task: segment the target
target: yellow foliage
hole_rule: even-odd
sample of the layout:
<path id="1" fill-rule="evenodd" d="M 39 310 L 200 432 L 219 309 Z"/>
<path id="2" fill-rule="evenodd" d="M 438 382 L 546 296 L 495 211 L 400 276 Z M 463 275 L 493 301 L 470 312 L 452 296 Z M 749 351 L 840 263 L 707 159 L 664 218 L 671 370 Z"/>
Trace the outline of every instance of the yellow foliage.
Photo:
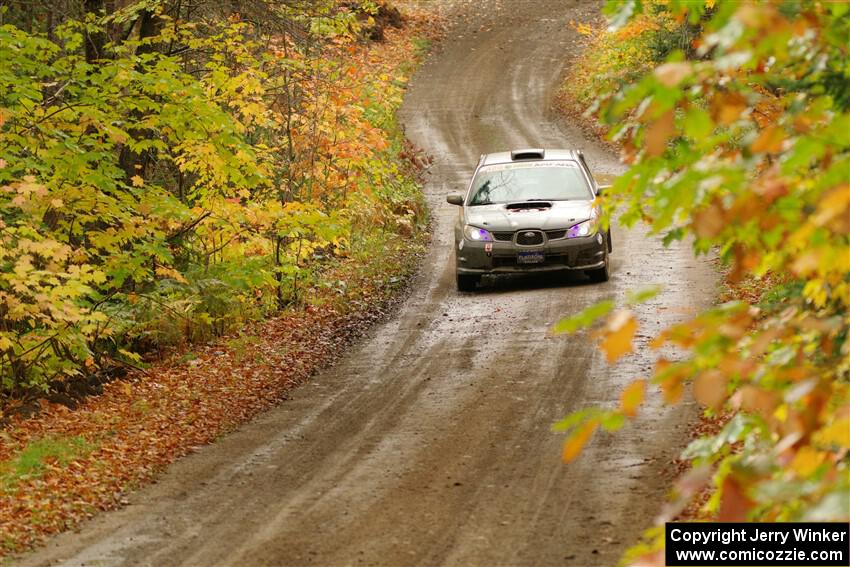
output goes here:
<path id="1" fill-rule="evenodd" d="M 819 431 L 815 435 L 815 441 L 819 444 L 825 446 L 835 445 L 842 448 L 850 450 L 850 416 L 840 417 Z"/>
<path id="2" fill-rule="evenodd" d="M 826 458 L 826 453 L 817 450 L 809 446 L 804 446 L 796 453 L 789 467 L 800 477 L 805 479 L 810 477 L 824 462 Z"/>
<path id="3" fill-rule="evenodd" d="M 634 417 L 637 413 L 638 408 L 644 400 L 646 387 L 646 380 L 641 379 L 633 382 L 626 387 L 621 394 L 620 401 L 620 407 L 623 414 L 630 417 Z"/>
<path id="4" fill-rule="evenodd" d="M 600 347 L 604 352 L 609 363 L 614 362 L 625 354 L 633 351 L 632 340 L 637 329 L 637 322 L 632 312 L 628 310 L 623 310 L 617 312 L 611 316 L 606 326 L 601 332 L 602 339 L 600 343 Z"/>
<path id="5" fill-rule="evenodd" d="M 563 445 L 562 456 L 562 460 L 566 463 L 573 461 L 580 453 L 598 426 L 598 423 L 594 421 L 589 421 L 578 428 L 570 435 Z"/>

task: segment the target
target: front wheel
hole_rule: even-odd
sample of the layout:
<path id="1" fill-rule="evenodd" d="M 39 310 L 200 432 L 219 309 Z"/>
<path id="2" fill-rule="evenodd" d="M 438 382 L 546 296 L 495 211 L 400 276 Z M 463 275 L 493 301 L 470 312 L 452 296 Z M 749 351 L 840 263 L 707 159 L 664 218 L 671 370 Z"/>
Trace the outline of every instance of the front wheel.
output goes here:
<path id="1" fill-rule="evenodd" d="M 478 275 L 462 274 L 458 273 L 456 276 L 457 290 L 464 292 L 469 292 L 474 291 L 478 282 L 480 278 Z"/>

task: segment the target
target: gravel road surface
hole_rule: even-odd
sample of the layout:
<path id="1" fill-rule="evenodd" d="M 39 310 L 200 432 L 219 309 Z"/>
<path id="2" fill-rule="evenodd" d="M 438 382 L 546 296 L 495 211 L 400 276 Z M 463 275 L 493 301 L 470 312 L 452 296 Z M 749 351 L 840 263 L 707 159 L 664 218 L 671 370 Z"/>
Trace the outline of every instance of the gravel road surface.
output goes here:
<path id="1" fill-rule="evenodd" d="M 434 245 L 414 286 L 395 318 L 379 326 L 336 364 L 293 392 L 291 399 L 236 432 L 172 466 L 159 483 L 134 494 L 127 508 L 97 517 L 77 533 L 66 533 L 20 561 L 19 565 L 282 566 L 438 565 L 475 566 L 614 565 L 625 547 L 653 520 L 669 482 L 669 462 L 686 442 L 693 407 L 664 408 L 655 393 L 639 418 L 616 435 L 597 433 L 580 458 L 569 466 L 559 462 L 562 437 L 549 431 L 553 421 L 585 405 L 616 405 L 622 387 L 632 378 L 648 374 L 653 360 L 645 348 L 610 368 L 587 336 L 555 337 L 548 332 L 554 322 L 602 298 L 622 298 L 630 288 L 663 282 L 664 293 L 639 308 L 639 345 L 644 346 L 652 333 L 711 300 L 715 280 L 704 259 L 694 259 L 686 246 L 666 249 L 642 229 L 613 228 L 613 275 L 607 284 L 590 284 L 582 277 L 497 279 L 475 294 L 459 294 L 454 287 L 451 225 L 458 210 L 445 203 L 445 193 L 463 189 L 481 153 L 517 147 L 582 147 L 595 173 L 614 175 L 623 170 L 615 157 L 551 111 L 551 99 L 579 39 L 568 22 L 590 20 L 599 7 L 596 2 L 555 0 L 457 0 L 444 3 L 452 24 L 447 37 L 414 78 L 401 113 L 409 138 L 435 158 L 425 185 L 434 216 Z"/>

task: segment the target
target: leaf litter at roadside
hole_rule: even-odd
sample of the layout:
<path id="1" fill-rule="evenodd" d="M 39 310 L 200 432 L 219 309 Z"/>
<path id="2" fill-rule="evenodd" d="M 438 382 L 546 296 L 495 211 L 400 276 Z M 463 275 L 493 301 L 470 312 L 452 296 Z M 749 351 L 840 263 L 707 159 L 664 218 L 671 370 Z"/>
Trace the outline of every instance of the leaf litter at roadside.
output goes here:
<path id="1" fill-rule="evenodd" d="M 208 344 L 172 350 L 147 370 L 132 371 L 125 379 L 106 384 L 101 395 L 88 397 L 75 409 L 41 400 L 35 416 L 18 415 L 9 419 L 0 435 L 0 557 L 31 548 L 49 535 L 73 528 L 100 511 L 128 504 L 127 493 L 153 480 L 168 464 L 225 434 L 287 398 L 287 392 L 333 361 L 348 344 L 391 310 L 416 268 L 425 234 L 404 243 L 388 245 L 365 265 L 354 260 L 344 260 L 324 274 L 325 281 L 340 281 L 346 285 L 314 288 L 310 304 L 305 309 L 291 309 L 264 321 L 248 324 L 237 333 Z M 440 17 L 413 14 L 416 24 L 400 31 L 388 30 L 387 42 L 374 46 L 364 64 L 375 58 L 378 68 L 389 59 L 412 61 L 416 57 L 414 35 L 437 39 L 444 28 Z M 415 162 L 422 157 L 405 152 L 407 158 Z"/>
<path id="2" fill-rule="evenodd" d="M 106 384 L 102 395 L 86 399 L 77 410 L 43 401 L 40 413 L 29 419 L 18 417 L 0 436 L 0 531 L 4 553 L 24 549 L 37 543 L 43 536 L 72 527 L 97 512 L 126 504 L 125 493 L 153 479 L 167 464 L 222 435 L 286 398 L 286 392 L 332 361 L 343 348 L 390 309 L 404 280 L 397 275 L 358 280 L 357 291 L 348 294 L 348 307 L 338 300 L 292 312 L 244 328 L 240 334 L 195 349 L 190 353 L 177 351 L 145 373 L 134 372 L 125 380 Z M 38 467 L 23 466 L 28 448 L 46 441 L 51 446 L 64 447 L 63 451 L 42 451 Z M 400 268 L 410 274 L 417 263 L 415 249 L 406 251 Z"/>

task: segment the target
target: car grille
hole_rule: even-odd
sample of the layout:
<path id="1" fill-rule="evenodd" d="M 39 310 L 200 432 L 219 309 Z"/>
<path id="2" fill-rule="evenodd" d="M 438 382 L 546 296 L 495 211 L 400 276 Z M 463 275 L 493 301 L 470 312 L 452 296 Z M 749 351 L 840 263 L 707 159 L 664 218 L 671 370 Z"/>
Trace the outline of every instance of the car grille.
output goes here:
<path id="1" fill-rule="evenodd" d="M 540 231 L 519 231 L 516 236 L 516 244 L 526 246 L 537 245 L 542 244 L 544 240 L 543 233 Z"/>
<path id="2" fill-rule="evenodd" d="M 513 241 L 515 232 L 492 232 L 493 236 L 496 241 L 508 242 Z M 548 240 L 552 240 L 561 239 L 565 237 L 567 233 L 567 229 L 563 229 L 561 230 L 551 230 L 545 231 Z M 527 244 L 521 237 L 522 233 L 530 231 L 520 231 L 517 243 L 523 245 L 530 245 L 543 243 L 539 236 L 535 237 L 535 241 Z"/>

